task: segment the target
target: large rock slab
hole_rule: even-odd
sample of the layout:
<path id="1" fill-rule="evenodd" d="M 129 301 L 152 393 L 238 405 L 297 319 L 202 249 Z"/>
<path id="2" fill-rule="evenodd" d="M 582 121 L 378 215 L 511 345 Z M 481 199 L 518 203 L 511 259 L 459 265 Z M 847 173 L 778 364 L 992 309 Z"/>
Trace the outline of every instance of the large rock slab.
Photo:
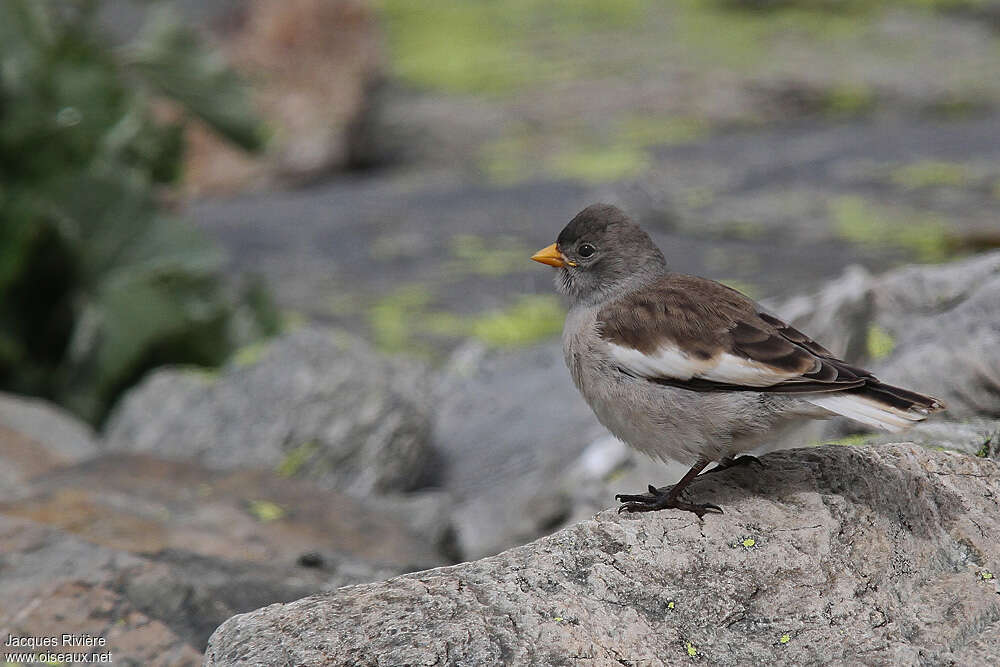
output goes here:
<path id="1" fill-rule="evenodd" d="M 253 563 L 294 568 L 304 555 L 323 576 L 322 586 L 328 588 L 371 580 L 446 563 L 429 539 L 417 534 L 400 518 L 408 512 L 405 503 L 389 509 L 371 508 L 363 501 L 338 492 L 322 489 L 307 481 L 285 479 L 267 471 L 244 470 L 220 472 L 191 463 L 167 461 L 142 454 L 113 453 L 36 477 L 29 483 L 30 493 L 18 498 L 0 500 L 0 513 L 51 525 L 103 546 L 133 553 L 152 555 L 168 552 L 183 552 L 231 563 Z"/>
<path id="2" fill-rule="evenodd" d="M 286 475 L 310 477 L 322 485 L 360 496 L 375 492 L 409 491 L 422 485 L 435 466 L 423 368 L 417 364 L 380 359 L 364 342 L 339 333 L 308 327 L 280 338 L 267 345 L 240 352 L 217 376 L 180 369 L 158 370 L 127 394 L 111 416 L 106 431 L 106 447 L 113 450 L 150 453 L 176 460 L 187 460 L 222 469 L 274 467 Z"/>
<path id="3" fill-rule="evenodd" d="M 330 664 L 574 664 L 583 658 L 596 664 L 673 664 L 694 658 L 721 665 L 773 663 L 990 664 L 1000 660 L 1000 594 L 994 574 L 1000 567 L 1000 464 L 992 460 L 898 444 L 867 448 L 829 446 L 769 454 L 764 470 L 734 469 L 698 481 L 690 494 L 722 504 L 727 513 L 702 520 L 678 511 L 626 517 L 609 510 L 536 542 L 479 561 L 405 576 L 276 605 L 230 619 L 213 634 L 206 652 L 207 665 Z"/>
<path id="4" fill-rule="evenodd" d="M 84 647 L 59 645 L 38 649 L 43 651 L 88 653 L 95 663 L 108 651 L 114 664 L 195 666 L 201 662 L 201 651 L 161 619 L 151 618 L 121 590 L 121 578 L 129 576 L 163 576 L 167 572 L 163 568 L 136 556 L 91 544 L 67 534 L 36 523 L 0 516 L 0 570 L 3 574 L 3 603 L 0 607 L 0 627 L 6 642 L 9 634 L 16 637 L 45 637 L 84 633 L 106 640 L 106 646 Z"/>

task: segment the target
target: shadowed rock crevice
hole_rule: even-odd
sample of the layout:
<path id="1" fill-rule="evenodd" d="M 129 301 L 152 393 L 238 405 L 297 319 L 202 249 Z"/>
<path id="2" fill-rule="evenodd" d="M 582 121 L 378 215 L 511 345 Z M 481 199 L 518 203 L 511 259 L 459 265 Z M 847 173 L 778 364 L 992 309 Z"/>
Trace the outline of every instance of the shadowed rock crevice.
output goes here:
<path id="1" fill-rule="evenodd" d="M 762 471 L 731 470 L 700 480 L 691 495 L 710 497 L 726 507 L 726 514 L 699 520 L 677 511 L 629 518 L 608 510 L 543 539 L 479 561 L 406 575 L 380 583 L 354 586 L 234 617 L 217 629 L 207 649 L 207 665 L 294 663 L 384 664 L 574 664 L 584 657 L 598 664 L 674 664 L 693 655 L 719 665 L 770 663 L 941 663 L 988 664 L 1000 658 L 1000 640 L 987 634 L 1000 613 L 1000 591 L 990 573 L 1000 568 L 1000 468 L 995 461 L 897 444 L 864 448 L 830 446 L 770 454 Z"/>

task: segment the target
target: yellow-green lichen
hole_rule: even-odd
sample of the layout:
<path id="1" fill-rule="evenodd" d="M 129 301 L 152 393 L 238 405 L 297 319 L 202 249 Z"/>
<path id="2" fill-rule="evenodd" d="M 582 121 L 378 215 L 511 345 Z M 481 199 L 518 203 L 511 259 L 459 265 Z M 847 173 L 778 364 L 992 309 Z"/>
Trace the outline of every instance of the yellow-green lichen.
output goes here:
<path id="1" fill-rule="evenodd" d="M 891 334 L 883 328 L 872 323 L 867 330 L 866 343 L 866 349 L 869 357 L 873 360 L 880 360 L 889 356 L 893 351 L 895 347 L 895 340 Z"/>
<path id="2" fill-rule="evenodd" d="M 249 512 L 254 518 L 263 523 L 279 520 L 286 516 L 286 510 L 279 504 L 266 500 L 258 499 L 247 501 L 247 508 Z"/>
<path id="3" fill-rule="evenodd" d="M 635 147 L 648 147 L 688 143 L 704 137 L 710 131 L 706 121 L 695 117 L 681 116 L 656 116 L 642 115 L 628 117 L 621 121 L 617 135 L 620 143 Z"/>
<path id="4" fill-rule="evenodd" d="M 752 536 L 745 536 L 738 539 L 730 545 L 733 548 L 741 548 L 748 551 L 758 547 L 757 539 Z"/>
<path id="5" fill-rule="evenodd" d="M 640 148 L 624 145 L 609 145 L 607 146 L 579 146 L 556 153 L 547 162 L 548 171 L 555 176 L 593 183 L 599 183 L 620 180 L 639 174 L 648 166 L 649 160 L 648 155 Z"/>
<path id="6" fill-rule="evenodd" d="M 689 640 L 684 646 L 688 656 L 693 658 L 697 656 L 697 649 Z"/>
<path id="7" fill-rule="evenodd" d="M 970 179 L 969 169 L 962 164 L 935 160 L 924 160 L 896 168 L 891 174 L 892 182 L 906 189 L 914 189 L 945 186 L 960 187 L 967 185 Z"/>
<path id="8" fill-rule="evenodd" d="M 988 570 L 984 569 L 977 574 L 978 578 L 983 581 L 991 581 L 995 578 L 993 573 Z"/>
<path id="9" fill-rule="evenodd" d="M 876 105 L 876 97 L 874 91 L 869 87 L 863 84 L 853 83 L 843 83 L 831 87 L 824 95 L 824 108 L 827 113 L 841 116 L 856 115 L 870 110 Z"/>
<path id="10" fill-rule="evenodd" d="M 269 345 L 265 340 L 247 345 L 237 350 L 232 356 L 231 361 L 234 366 L 239 367 L 246 367 L 254 365 L 260 362 L 264 357 Z"/>
<path id="11" fill-rule="evenodd" d="M 791 638 L 789 634 L 788 635 L 787 633 L 782 635 L 779 639 L 779 643 L 782 644 L 787 644 L 789 643 Z"/>
<path id="12" fill-rule="evenodd" d="M 565 312 L 557 297 L 545 295 L 525 295 L 516 300 L 510 307 L 473 318 L 469 323 L 469 331 L 471 335 L 491 345 L 502 347 L 520 346 L 530 344 L 556 336 L 561 332 Z"/>
<path id="13" fill-rule="evenodd" d="M 667 608 L 671 610 L 675 608 L 675 602 L 671 600 L 667 604 Z"/>
<path id="14" fill-rule="evenodd" d="M 918 260 L 930 262 L 941 261 L 947 258 L 953 246 L 952 237 L 943 221 L 933 216 L 913 211 L 902 212 L 883 208 L 854 196 L 845 196 L 832 200 L 829 209 L 835 231 L 844 240 L 860 245 L 894 247 L 908 251 Z"/>
<path id="15" fill-rule="evenodd" d="M 829 445 L 850 446 L 859 446 L 867 444 L 874 436 L 870 434 L 853 434 L 833 440 L 816 441 L 813 446 Z"/>
<path id="16" fill-rule="evenodd" d="M 509 93 L 530 84 L 561 79 L 574 73 L 573 62 L 552 57 L 551 50 L 545 52 L 544 37 L 553 36 L 572 43 L 573 37 L 629 27 L 639 19 L 645 0 L 556 0 L 514 0 L 504 3 L 427 0 L 417 3 L 406 0 L 380 0 L 377 5 L 381 11 L 388 38 L 391 70 L 397 77 L 419 86 L 457 93 Z"/>
<path id="17" fill-rule="evenodd" d="M 431 291 L 424 285 L 407 285 L 380 299 L 369 309 L 368 317 L 376 345 L 385 352 L 398 352 L 408 349 L 412 344 L 412 336 L 418 319 L 425 310 L 431 299 Z"/>
<path id="18" fill-rule="evenodd" d="M 502 276 L 521 269 L 525 260 L 533 254 L 533 250 L 512 238 L 502 237 L 489 239 L 469 234 L 460 234 L 451 238 L 450 249 L 454 259 L 447 268 L 454 271 L 491 276 Z"/>
<path id="19" fill-rule="evenodd" d="M 319 446 L 316 441 L 310 440 L 304 442 L 287 452 L 285 456 L 276 468 L 276 472 L 279 476 L 286 477 L 291 477 L 296 475 L 303 467 L 319 451 Z"/>
<path id="20" fill-rule="evenodd" d="M 558 335 L 561 330 L 565 311 L 554 295 L 523 295 L 507 307 L 472 315 L 460 315 L 430 308 L 431 293 L 425 286 L 409 286 L 379 300 L 369 311 L 369 320 L 377 346 L 385 352 L 424 352 L 420 339 L 437 337 L 452 338 L 472 337 L 496 347 L 514 347 L 532 344 Z M 518 250 L 518 258 L 526 262 L 524 253 Z"/>

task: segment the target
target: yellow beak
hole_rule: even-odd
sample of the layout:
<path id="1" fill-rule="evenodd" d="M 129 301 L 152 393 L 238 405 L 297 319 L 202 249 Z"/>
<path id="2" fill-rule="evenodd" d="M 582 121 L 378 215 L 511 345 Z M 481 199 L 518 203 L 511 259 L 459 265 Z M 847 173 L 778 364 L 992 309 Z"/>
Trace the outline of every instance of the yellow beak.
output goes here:
<path id="1" fill-rule="evenodd" d="M 562 253 L 557 249 L 557 244 L 553 243 L 535 253 L 531 258 L 534 261 L 555 267 L 563 267 L 566 263 Z"/>

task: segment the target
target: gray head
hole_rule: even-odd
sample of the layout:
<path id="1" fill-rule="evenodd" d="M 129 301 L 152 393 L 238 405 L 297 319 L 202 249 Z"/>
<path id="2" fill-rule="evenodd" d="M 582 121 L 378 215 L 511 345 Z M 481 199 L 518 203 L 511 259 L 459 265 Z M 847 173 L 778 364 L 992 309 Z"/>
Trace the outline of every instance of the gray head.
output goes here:
<path id="1" fill-rule="evenodd" d="M 635 224 L 618 208 L 605 204 L 594 204 L 586 208 L 574 217 L 559 235 L 556 243 L 536 253 L 531 259 L 559 268 L 555 286 L 559 291 L 569 296 L 573 303 L 588 302 L 593 303 L 655 278 L 666 272 L 666 263 L 663 255 L 646 233 Z"/>

